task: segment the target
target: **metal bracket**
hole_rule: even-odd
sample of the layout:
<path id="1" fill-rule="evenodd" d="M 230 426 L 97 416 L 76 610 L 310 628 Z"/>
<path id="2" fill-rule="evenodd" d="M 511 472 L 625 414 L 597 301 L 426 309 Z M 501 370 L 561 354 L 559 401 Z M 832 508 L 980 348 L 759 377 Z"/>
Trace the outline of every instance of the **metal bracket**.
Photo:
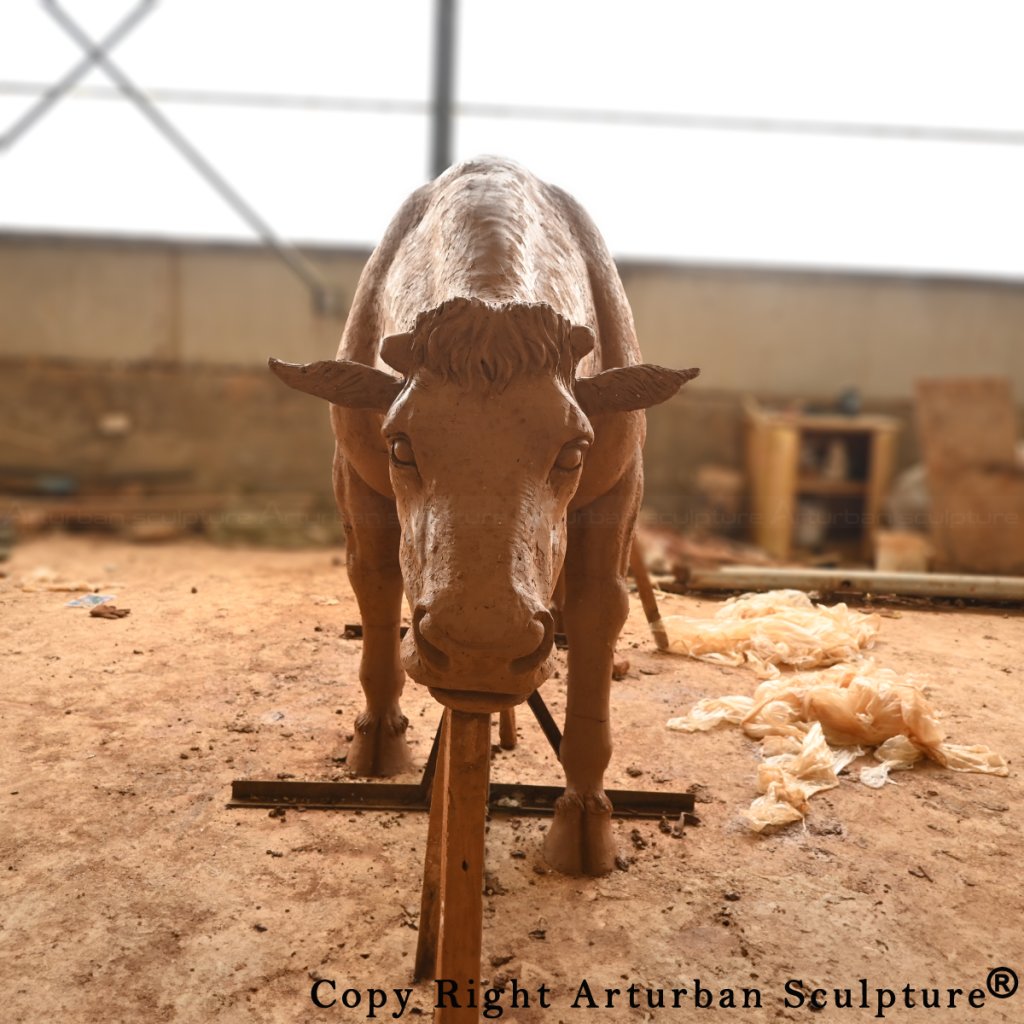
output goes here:
<path id="1" fill-rule="evenodd" d="M 291 780 L 234 780 L 228 808 L 288 808 L 308 810 L 358 810 L 429 811 L 432 783 L 437 763 L 440 733 L 440 727 L 435 735 L 420 783 L 363 783 L 307 782 Z M 690 793 L 625 790 L 606 790 L 615 817 L 651 819 L 689 815 L 693 824 L 694 797 Z M 519 815 L 550 815 L 564 790 L 558 786 L 492 783 L 489 788 L 488 808 L 491 813 Z M 561 733 L 539 693 L 535 691 L 527 701 L 555 754 L 559 754 Z"/>
<path id="2" fill-rule="evenodd" d="M 80 82 L 98 60 L 100 55 L 106 55 L 142 20 L 149 14 L 156 0 L 140 0 L 121 22 L 87 52 L 85 57 L 73 66 L 31 105 L 0 138 L 0 151 L 10 148 L 33 127 L 66 95 Z"/>
<path id="3" fill-rule="evenodd" d="M 315 266 L 294 246 L 284 241 L 227 180 L 159 109 L 109 55 L 109 51 L 149 11 L 155 0 L 144 0 L 110 33 L 97 44 L 55 0 L 42 0 L 43 7 L 63 30 L 84 52 L 85 58 L 66 73 L 0 140 L 0 150 L 8 148 L 27 131 L 94 66 L 100 68 L 121 92 L 224 201 L 292 271 L 311 292 L 315 311 L 319 315 L 340 318 L 344 315 L 344 303 L 340 291 L 326 282 Z"/>

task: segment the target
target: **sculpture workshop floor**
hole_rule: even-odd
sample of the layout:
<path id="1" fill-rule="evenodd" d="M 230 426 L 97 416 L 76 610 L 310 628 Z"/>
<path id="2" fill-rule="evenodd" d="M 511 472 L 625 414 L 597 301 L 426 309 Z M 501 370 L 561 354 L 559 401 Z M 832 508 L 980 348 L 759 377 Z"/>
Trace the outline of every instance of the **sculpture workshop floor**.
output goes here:
<path id="1" fill-rule="evenodd" d="M 330 551 L 276 552 L 219 549 L 196 541 L 154 548 L 55 535 L 17 546 L 1 580 L 0 803 L 0 978 L 7 1022 L 367 1020 L 367 1008 L 316 1010 L 309 1001 L 313 978 L 334 979 L 336 990 L 407 987 L 415 948 L 425 815 L 230 811 L 224 808 L 232 778 L 288 774 L 305 779 L 343 778 L 343 767 L 330 761 L 336 735 L 350 731 L 360 695 L 356 680 L 360 643 L 340 638 L 344 623 L 358 619 L 343 569 Z M 505 1010 L 505 1020 L 550 1024 L 579 1018 L 571 1004 L 585 978 L 604 1008 L 606 987 L 622 990 L 613 1007 L 585 1018 L 608 1021 L 706 1019 L 693 1007 L 694 978 L 718 1000 L 725 990 L 759 989 L 762 1008 L 721 1012 L 722 1019 L 749 1022 L 808 1019 L 786 988 L 858 988 L 983 988 L 990 968 L 1024 966 L 1020 757 L 1023 612 L 995 609 L 904 610 L 884 622 L 876 655 L 892 668 L 926 675 L 953 741 L 985 743 L 1010 759 L 1010 778 L 959 775 L 925 764 L 878 792 L 850 781 L 813 799 L 807 822 L 772 836 L 751 835 L 737 817 L 753 796 L 758 747 L 734 729 L 690 736 L 669 732 L 664 722 L 702 696 L 752 692 L 753 674 L 655 654 L 636 598 L 618 653 L 631 667 L 614 691 L 615 751 L 607 782 L 613 787 L 683 789 L 699 783 L 701 825 L 674 839 L 652 822 L 615 824 L 629 868 L 602 879 L 571 879 L 547 872 L 539 853 L 543 820 L 496 818 L 489 824 L 484 931 L 486 978 L 517 976 L 529 992 L 547 984 L 551 1009 Z M 21 590 L 19 580 L 39 568 L 116 587 L 116 605 L 132 609 L 127 618 L 104 620 L 64 606 L 71 593 Z M 493 778 L 556 783 L 562 777 L 526 709 L 519 713 L 520 748 L 494 755 Z M 425 758 L 439 712 L 429 697 L 410 683 L 405 702 L 415 756 Z M 628 1008 L 630 986 L 690 990 L 680 1010 Z M 1024 1020 L 1020 995 L 1003 1001 L 988 997 L 979 1021 Z M 664 596 L 665 611 L 711 615 L 716 601 Z M 403 1018 L 429 1018 L 432 988 L 416 987 Z M 815 1021 L 876 1019 L 872 1009 L 825 1009 Z M 564 655 L 561 676 L 543 687 L 557 718 L 563 705 Z M 926 1013 L 928 1020 L 960 1022 L 971 1010 Z M 395 1019 L 393 995 L 376 1019 Z"/>

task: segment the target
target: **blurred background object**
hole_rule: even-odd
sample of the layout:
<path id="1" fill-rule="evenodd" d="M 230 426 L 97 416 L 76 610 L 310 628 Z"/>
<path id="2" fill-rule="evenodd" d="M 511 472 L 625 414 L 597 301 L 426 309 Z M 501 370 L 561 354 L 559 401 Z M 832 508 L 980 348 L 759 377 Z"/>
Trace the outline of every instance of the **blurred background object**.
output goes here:
<path id="1" fill-rule="evenodd" d="M 1018 419 L 1008 378 L 923 379 L 917 383 L 918 422 L 931 501 L 929 520 L 937 567 L 946 570 L 1024 576 L 1024 470 L 1018 460 Z"/>

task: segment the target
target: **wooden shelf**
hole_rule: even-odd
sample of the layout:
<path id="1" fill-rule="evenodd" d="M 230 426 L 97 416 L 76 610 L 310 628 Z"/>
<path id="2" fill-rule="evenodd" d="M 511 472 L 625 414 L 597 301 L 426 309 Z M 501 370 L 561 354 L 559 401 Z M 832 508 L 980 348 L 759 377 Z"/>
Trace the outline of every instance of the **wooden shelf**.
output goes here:
<path id="1" fill-rule="evenodd" d="M 751 527 L 754 541 L 774 558 L 785 561 L 793 555 L 799 507 L 816 498 L 825 520 L 822 543 L 828 549 L 850 544 L 859 549 L 861 558 L 873 562 L 875 533 L 893 470 L 898 422 L 888 417 L 824 415 L 765 410 L 752 403 L 747 408 L 747 461 L 751 500 Z M 852 479 L 832 479 L 822 473 L 830 449 L 838 447 L 840 461 Z"/>

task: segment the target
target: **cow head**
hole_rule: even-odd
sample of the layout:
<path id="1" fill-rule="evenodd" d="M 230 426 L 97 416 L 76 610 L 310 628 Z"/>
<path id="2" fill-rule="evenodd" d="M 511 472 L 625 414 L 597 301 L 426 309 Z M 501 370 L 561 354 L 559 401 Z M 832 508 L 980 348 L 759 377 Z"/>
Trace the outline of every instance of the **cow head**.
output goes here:
<path id="1" fill-rule="evenodd" d="M 400 561 L 413 621 L 403 644 L 403 664 L 414 679 L 436 690 L 486 694 L 491 707 L 523 701 L 550 673 L 554 623 L 548 606 L 566 553 L 566 509 L 576 490 L 594 438 L 592 418 L 641 409 L 665 400 L 698 372 L 642 365 L 607 370 L 592 377 L 575 377 L 578 362 L 593 349 L 594 335 L 588 328 L 571 324 L 545 304 L 489 304 L 477 299 L 453 299 L 418 317 L 412 331 L 383 339 L 382 359 L 403 375 L 400 380 L 378 369 L 344 360 L 298 365 L 271 360 L 271 369 L 289 385 L 342 406 L 382 412 L 382 435 L 402 529 Z"/>

